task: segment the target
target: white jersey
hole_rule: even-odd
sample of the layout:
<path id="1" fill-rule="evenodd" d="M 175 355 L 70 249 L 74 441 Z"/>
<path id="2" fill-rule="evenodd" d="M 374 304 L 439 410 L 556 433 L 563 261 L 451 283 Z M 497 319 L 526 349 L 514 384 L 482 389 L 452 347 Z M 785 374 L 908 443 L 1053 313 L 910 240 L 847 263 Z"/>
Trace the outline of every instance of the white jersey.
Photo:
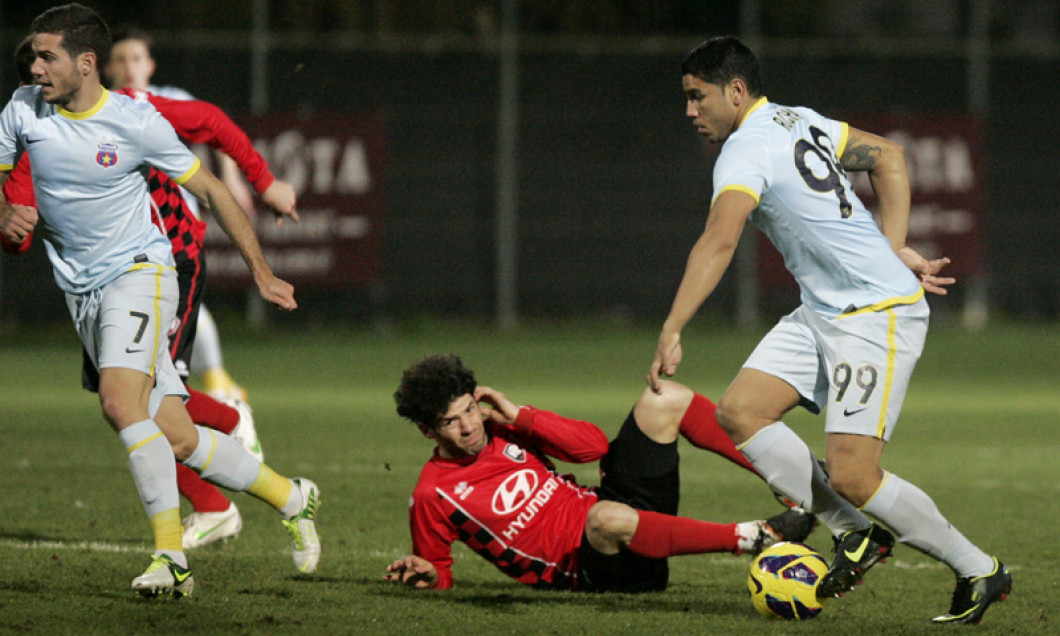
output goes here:
<path id="1" fill-rule="evenodd" d="M 763 97 L 752 107 L 737 130 L 725 141 L 713 172 L 714 198 L 726 190 L 742 191 L 752 196 L 759 205 L 750 217 L 753 223 L 769 237 L 800 286 L 802 301 L 812 309 L 828 317 L 874 305 L 905 304 L 920 299 L 919 281 L 897 256 L 870 213 L 857 196 L 840 164 L 837 149 L 845 147 L 849 129 L 847 124 L 826 118 L 809 108 L 774 105 Z"/>
<path id="2" fill-rule="evenodd" d="M 87 112 L 73 113 L 44 101 L 38 86 L 19 88 L 0 115 L 0 170 L 10 170 L 23 150 L 29 153 L 40 220 L 36 231 L 44 240 L 59 288 L 68 293 L 79 294 L 101 287 L 132 267 L 135 260 L 172 266 L 171 244 L 152 221 L 151 199 L 146 177 L 152 165 L 182 184 L 200 168 L 199 160 L 181 143 L 171 125 L 150 105 L 104 90 L 98 103 Z"/>

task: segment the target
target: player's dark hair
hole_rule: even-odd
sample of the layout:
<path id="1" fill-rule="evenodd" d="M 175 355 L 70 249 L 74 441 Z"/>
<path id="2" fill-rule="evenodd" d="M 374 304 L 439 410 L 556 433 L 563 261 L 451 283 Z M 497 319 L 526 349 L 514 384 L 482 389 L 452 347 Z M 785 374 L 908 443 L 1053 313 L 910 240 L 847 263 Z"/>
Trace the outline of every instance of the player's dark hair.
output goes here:
<path id="1" fill-rule="evenodd" d="M 32 48 L 32 36 L 28 36 L 21 41 L 15 50 L 14 59 L 17 75 L 21 84 L 26 85 L 31 85 L 35 82 L 31 71 L 36 55 Z"/>
<path id="2" fill-rule="evenodd" d="M 145 30 L 133 24 L 124 23 L 116 26 L 111 29 L 113 43 L 117 43 L 126 40 L 138 40 L 143 41 L 149 52 L 153 45 L 153 40 L 150 34 Z"/>
<path id="3" fill-rule="evenodd" d="M 36 17 L 32 22 L 31 31 L 35 34 L 57 34 L 62 36 L 62 46 L 72 58 L 86 52 L 95 53 L 97 63 L 96 67 L 99 72 L 107 61 L 111 45 L 111 37 L 109 28 L 100 15 L 92 9 L 76 2 L 50 8 Z"/>
<path id="4" fill-rule="evenodd" d="M 394 394 L 398 414 L 418 424 L 434 428 L 453 400 L 466 394 L 473 393 L 477 385 L 473 371 L 465 366 L 459 357 L 452 354 L 446 355 L 433 355 L 423 358 L 404 371 L 400 386 Z"/>
<path id="5" fill-rule="evenodd" d="M 750 98 L 762 95 L 762 82 L 759 64 L 753 52 L 737 38 L 733 36 L 718 36 L 704 42 L 692 50 L 681 64 L 681 75 L 690 75 L 710 84 L 723 86 L 736 78 L 742 79 L 747 86 Z"/>

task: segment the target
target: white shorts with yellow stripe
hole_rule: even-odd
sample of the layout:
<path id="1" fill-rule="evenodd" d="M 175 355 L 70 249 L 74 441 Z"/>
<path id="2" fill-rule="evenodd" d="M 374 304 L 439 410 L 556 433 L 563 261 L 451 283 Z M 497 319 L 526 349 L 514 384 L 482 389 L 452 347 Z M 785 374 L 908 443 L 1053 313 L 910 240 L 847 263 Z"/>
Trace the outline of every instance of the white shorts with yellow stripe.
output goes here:
<path id="1" fill-rule="evenodd" d="M 911 376 L 924 346 L 930 313 L 922 294 L 909 304 L 880 305 L 827 318 L 803 305 L 785 317 L 763 338 L 744 365 L 778 377 L 794 387 L 803 399 L 802 405 L 815 413 L 826 411 L 825 432 L 865 435 L 888 441 L 896 424 Z"/>
<path id="2" fill-rule="evenodd" d="M 97 370 L 114 367 L 138 370 L 156 379 L 149 401 L 149 412 L 153 417 L 164 395 L 187 396 L 187 392 L 173 364 L 167 347 L 169 330 L 174 324 L 178 296 L 177 277 L 175 268 L 149 263 L 138 263 L 111 282 L 86 294 L 66 294 L 67 305 L 85 350 Z"/>

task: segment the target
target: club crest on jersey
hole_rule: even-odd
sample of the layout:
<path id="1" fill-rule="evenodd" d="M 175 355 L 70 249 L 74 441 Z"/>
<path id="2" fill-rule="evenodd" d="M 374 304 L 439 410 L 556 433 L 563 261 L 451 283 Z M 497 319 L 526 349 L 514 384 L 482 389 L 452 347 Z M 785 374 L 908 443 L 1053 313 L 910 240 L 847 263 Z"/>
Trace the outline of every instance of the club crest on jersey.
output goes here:
<path id="1" fill-rule="evenodd" d="M 117 164 L 118 160 L 117 150 L 118 149 L 116 144 L 104 142 L 97 145 L 98 151 L 96 157 L 96 163 L 104 168 L 110 168 Z"/>
<path id="2" fill-rule="evenodd" d="M 504 448 L 503 454 L 513 461 L 520 463 L 524 463 L 526 458 L 525 456 L 525 452 L 522 448 L 515 444 L 509 443 Z"/>

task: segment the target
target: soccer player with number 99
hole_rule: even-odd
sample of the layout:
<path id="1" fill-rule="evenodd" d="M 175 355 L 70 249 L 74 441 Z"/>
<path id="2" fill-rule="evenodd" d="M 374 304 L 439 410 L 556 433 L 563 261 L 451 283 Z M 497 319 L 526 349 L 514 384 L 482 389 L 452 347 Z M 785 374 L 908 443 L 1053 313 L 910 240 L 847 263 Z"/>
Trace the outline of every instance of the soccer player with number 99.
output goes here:
<path id="1" fill-rule="evenodd" d="M 763 93 L 758 63 L 753 53 L 735 37 L 716 37 L 695 48 L 681 65 L 687 116 L 702 136 L 723 145 L 713 171 L 714 196 L 704 232 L 693 247 L 670 313 L 662 327 L 647 384 L 656 389 L 661 375 L 672 375 L 681 361 L 681 331 L 718 283 L 729 264 L 748 218 L 769 237 L 800 286 L 802 305 L 784 318 L 764 337 L 720 401 L 716 416 L 738 447 L 770 484 L 798 505 L 817 514 L 836 537 L 835 556 L 816 593 L 820 599 L 839 596 L 859 582 L 866 570 L 890 554 L 896 539 L 947 563 L 958 577 L 951 608 L 935 622 L 978 623 L 989 605 L 1009 593 L 1012 581 L 1005 567 L 954 529 L 923 490 L 880 467 L 880 457 L 893 432 L 912 372 L 924 345 L 929 313 L 924 290 L 943 295 L 954 279 L 937 276 L 949 259 L 929 260 L 905 245 L 911 197 L 908 171 L 901 145 L 804 108 L 772 104 Z M 781 421 L 786 412 L 801 405 L 816 413 L 826 410 L 826 468 L 821 467 L 804 441 Z M 846 174 L 865 170 L 879 202 L 880 226 L 856 195 Z M 881 521 L 889 530 L 872 522 L 863 512 Z"/>

